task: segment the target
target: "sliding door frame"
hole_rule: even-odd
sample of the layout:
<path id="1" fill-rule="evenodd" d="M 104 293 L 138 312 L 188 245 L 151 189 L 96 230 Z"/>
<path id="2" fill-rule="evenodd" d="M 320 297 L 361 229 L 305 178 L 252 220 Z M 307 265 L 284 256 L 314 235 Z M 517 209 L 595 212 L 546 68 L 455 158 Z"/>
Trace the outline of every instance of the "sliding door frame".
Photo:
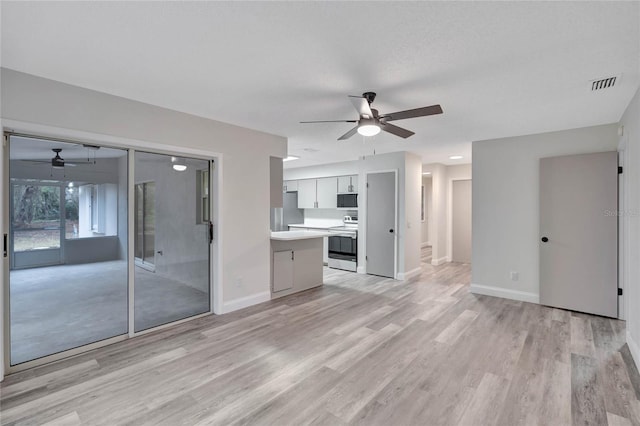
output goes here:
<path id="1" fill-rule="evenodd" d="M 3 374 L 10 374 L 66 358 L 131 338 L 150 333 L 213 314 L 220 314 L 222 310 L 222 226 L 223 221 L 222 208 L 222 195 L 223 181 L 222 177 L 223 155 L 219 152 L 142 141 L 87 132 L 65 129 L 10 120 L 3 120 L 3 148 L 0 152 L 0 170 L 4 182 L 0 191 L 3 202 L 3 209 L 0 220 L 2 234 L 9 234 L 10 222 L 8 217 L 9 213 L 8 192 L 10 188 L 9 177 L 9 136 L 26 136 L 40 139 L 80 144 L 89 143 L 105 147 L 127 150 L 127 193 L 128 204 L 127 208 L 128 310 L 128 333 L 12 366 L 10 364 L 10 332 L 9 291 L 10 268 L 8 256 L 0 261 L 0 291 L 2 296 L 1 305 L 3 309 L 0 343 L 0 368 L 0 382 L 4 378 Z M 213 223 L 213 240 L 209 245 L 209 311 L 193 316 L 137 332 L 134 331 L 134 288 L 135 284 L 134 221 L 135 173 L 134 155 L 137 150 L 151 153 L 195 158 L 209 161 L 209 206 L 210 218 Z"/>

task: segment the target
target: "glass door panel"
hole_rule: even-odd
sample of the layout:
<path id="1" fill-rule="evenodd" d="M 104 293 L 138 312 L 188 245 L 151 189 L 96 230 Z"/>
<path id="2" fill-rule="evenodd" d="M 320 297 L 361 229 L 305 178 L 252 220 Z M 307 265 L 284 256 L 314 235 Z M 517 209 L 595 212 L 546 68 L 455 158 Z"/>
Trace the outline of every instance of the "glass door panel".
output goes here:
<path id="1" fill-rule="evenodd" d="M 9 275 L 9 300 L 10 364 L 15 365 L 128 333 L 127 223 L 127 150 L 92 147 L 90 153 L 84 145 L 20 136 L 9 136 L 10 207 L 11 263 Z M 52 160 L 57 154 L 59 158 L 54 166 Z M 88 162 L 89 155 L 95 159 Z"/>
<path id="2" fill-rule="evenodd" d="M 135 152 L 135 223 L 136 227 L 135 254 L 136 259 L 134 292 L 135 306 L 134 328 L 136 332 L 210 311 L 210 290 L 209 279 L 210 251 L 208 209 L 203 206 L 203 202 L 208 204 L 208 185 L 203 185 L 202 176 L 209 174 L 209 161 L 187 158 L 177 158 L 160 154 Z"/>
<path id="3" fill-rule="evenodd" d="M 62 211 L 60 202 L 62 187 L 59 182 L 50 182 L 34 179 L 25 180 L 11 179 L 12 193 L 12 219 L 12 236 L 13 268 L 23 268 L 59 264 L 61 260 L 61 217 Z"/>

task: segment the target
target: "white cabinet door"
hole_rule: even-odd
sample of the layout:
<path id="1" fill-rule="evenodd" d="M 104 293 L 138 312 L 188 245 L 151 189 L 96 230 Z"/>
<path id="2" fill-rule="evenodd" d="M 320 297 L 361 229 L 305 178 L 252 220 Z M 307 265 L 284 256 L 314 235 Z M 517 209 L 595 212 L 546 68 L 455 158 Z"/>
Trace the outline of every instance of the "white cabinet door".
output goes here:
<path id="1" fill-rule="evenodd" d="M 294 192 L 298 191 L 298 181 L 294 180 L 290 180 L 288 181 L 284 181 L 283 187 L 283 191 L 286 192 Z"/>
<path id="2" fill-rule="evenodd" d="M 301 209 L 311 208 L 315 208 L 316 196 L 316 179 L 307 179 L 303 180 L 298 180 L 298 208 Z"/>
<path id="3" fill-rule="evenodd" d="M 338 193 L 358 193 L 358 175 L 351 175 L 349 176 L 342 176 L 338 177 Z"/>
<path id="4" fill-rule="evenodd" d="M 277 292 L 290 289 L 293 287 L 293 275 L 294 271 L 293 264 L 293 250 L 287 250 L 285 251 L 273 252 L 273 273 L 272 292 Z"/>
<path id="5" fill-rule="evenodd" d="M 345 193 L 349 192 L 349 186 L 351 185 L 351 181 L 350 176 L 340 176 L 336 179 L 338 179 L 338 193 Z"/>
<path id="6" fill-rule="evenodd" d="M 351 186 L 349 193 L 350 192 L 358 193 L 358 175 L 352 175 L 354 176 L 350 176 Z"/>
<path id="7" fill-rule="evenodd" d="M 337 208 L 337 180 L 336 176 L 331 178 L 325 178 L 317 179 L 317 208 Z"/>

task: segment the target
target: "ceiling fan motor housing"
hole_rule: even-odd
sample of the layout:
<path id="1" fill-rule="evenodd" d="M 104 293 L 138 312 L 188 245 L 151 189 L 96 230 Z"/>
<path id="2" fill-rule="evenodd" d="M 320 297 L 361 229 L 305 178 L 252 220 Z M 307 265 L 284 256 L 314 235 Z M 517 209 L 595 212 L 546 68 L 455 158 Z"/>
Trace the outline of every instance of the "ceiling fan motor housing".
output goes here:
<path id="1" fill-rule="evenodd" d="M 373 103 L 376 97 L 376 93 L 374 92 L 366 92 L 362 94 L 363 98 L 365 98 L 369 104 Z"/>

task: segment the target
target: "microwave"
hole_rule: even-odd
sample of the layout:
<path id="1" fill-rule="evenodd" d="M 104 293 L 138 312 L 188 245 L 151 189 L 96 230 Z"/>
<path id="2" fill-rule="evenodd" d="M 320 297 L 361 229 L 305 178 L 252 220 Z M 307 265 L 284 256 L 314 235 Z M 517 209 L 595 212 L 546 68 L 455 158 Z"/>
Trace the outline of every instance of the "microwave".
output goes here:
<path id="1" fill-rule="evenodd" d="M 357 200 L 358 193 L 338 193 L 337 196 L 337 208 L 341 208 L 354 209 L 358 207 Z"/>

